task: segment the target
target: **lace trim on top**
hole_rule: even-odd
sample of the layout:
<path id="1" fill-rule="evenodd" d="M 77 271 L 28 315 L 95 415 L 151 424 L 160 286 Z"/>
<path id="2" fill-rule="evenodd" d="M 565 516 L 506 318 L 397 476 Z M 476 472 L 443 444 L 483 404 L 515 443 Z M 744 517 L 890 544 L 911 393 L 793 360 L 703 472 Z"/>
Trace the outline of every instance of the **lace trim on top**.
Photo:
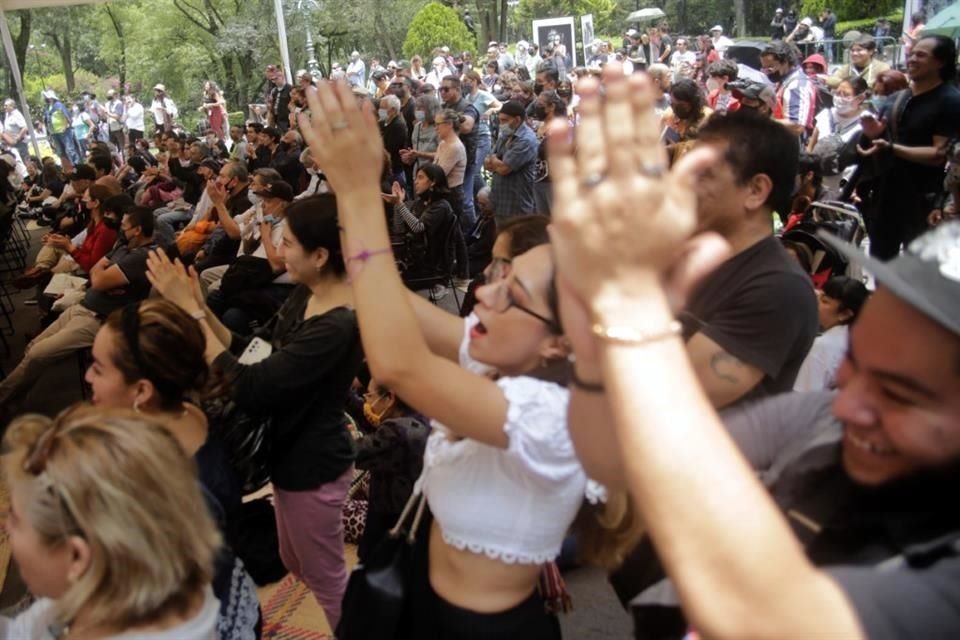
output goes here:
<path id="1" fill-rule="evenodd" d="M 442 537 L 445 543 L 459 550 L 465 550 L 478 555 L 483 555 L 490 559 L 496 560 L 506 564 L 544 564 L 555 560 L 560 554 L 559 548 L 554 551 L 532 554 L 520 554 L 504 551 L 490 545 L 470 543 L 458 538 L 448 535 L 441 527 Z"/>

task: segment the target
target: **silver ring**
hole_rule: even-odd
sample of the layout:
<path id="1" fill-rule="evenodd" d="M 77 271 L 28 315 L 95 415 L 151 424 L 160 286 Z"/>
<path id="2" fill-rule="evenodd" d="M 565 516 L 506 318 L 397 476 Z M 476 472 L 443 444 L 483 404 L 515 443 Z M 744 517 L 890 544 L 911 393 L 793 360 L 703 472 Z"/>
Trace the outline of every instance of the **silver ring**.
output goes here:
<path id="1" fill-rule="evenodd" d="M 595 172 L 581 180 L 581 186 L 587 189 L 591 189 L 594 188 L 600 184 L 605 180 L 606 176 L 605 172 Z"/>
<path id="2" fill-rule="evenodd" d="M 661 164 L 645 164 L 640 167 L 640 173 L 646 177 L 653 178 L 659 178 L 666 174 L 666 170 Z"/>
<path id="3" fill-rule="evenodd" d="M 331 124 L 331 129 L 336 130 L 341 130 L 349 127 L 348 121 L 342 120 Z"/>

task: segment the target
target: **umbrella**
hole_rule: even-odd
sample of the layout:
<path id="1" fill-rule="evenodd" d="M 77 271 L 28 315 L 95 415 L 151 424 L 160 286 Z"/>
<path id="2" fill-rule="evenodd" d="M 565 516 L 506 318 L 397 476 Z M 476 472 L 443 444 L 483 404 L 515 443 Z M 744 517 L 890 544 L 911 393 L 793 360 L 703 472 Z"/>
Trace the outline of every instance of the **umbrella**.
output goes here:
<path id="1" fill-rule="evenodd" d="M 766 47 L 768 43 L 744 40 L 738 40 L 732 45 L 728 47 L 724 54 L 725 58 L 730 59 L 734 59 L 738 62 L 757 70 L 761 69 L 760 58 L 760 54 Z"/>
<path id="2" fill-rule="evenodd" d="M 924 36 L 931 35 L 942 35 L 953 39 L 960 38 L 960 3 L 955 2 L 938 13 L 928 21 L 922 33 Z"/>
<path id="3" fill-rule="evenodd" d="M 666 17 L 666 15 L 661 8 L 652 7 L 654 8 L 646 8 L 635 11 L 630 14 L 627 19 L 627 23 L 642 22 L 647 22 L 657 20 Z"/>

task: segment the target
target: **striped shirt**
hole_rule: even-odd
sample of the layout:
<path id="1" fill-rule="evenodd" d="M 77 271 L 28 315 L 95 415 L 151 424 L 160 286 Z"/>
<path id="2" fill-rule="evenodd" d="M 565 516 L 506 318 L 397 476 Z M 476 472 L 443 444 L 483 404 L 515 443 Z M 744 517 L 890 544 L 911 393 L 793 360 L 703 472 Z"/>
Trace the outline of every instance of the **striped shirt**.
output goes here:
<path id="1" fill-rule="evenodd" d="M 806 75 L 801 68 L 797 66 L 780 84 L 777 88 L 777 100 L 774 112 L 775 119 L 787 120 L 792 123 L 802 125 L 807 132 L 813 129 L 816 112 L 816 99 L 817 91 L 816 86 Z"/>

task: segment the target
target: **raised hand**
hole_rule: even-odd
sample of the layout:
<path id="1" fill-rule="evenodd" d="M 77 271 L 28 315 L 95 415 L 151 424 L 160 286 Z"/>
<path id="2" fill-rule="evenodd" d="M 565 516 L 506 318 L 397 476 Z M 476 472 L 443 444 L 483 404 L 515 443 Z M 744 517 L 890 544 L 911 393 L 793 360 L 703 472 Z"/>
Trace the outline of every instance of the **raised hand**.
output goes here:
<path id="1" fill-rule="evenodd" d="M 377 190 L 384 162 L 384 149 L 376 118 L 368 101 L 360 107 L 349 86 L 344 82 L 320 82 L 316 88 L 310 87 L 305 90 L 311 114 L 300 113 L 298 120 L 301 132 L 310 148 L 313 159 L 321 167 L 338 199 L 363 190 Z"/>
<path id="2" fill-rule="evenodd" d="M 192 273 L 188 273 L 178 258 L 174 263 L 170 261 L 165 252 L 161 250 L 151 250 L 148 256 L 147 262 L 148 268 L 147 277 L 154 289 L 164 298 L 188 313 L 193 313 L 203 309 L 203 301 L 195 270 L 191 269 Z"/>
<path id="3" fill-rule="evenodd" d="M 549 156 L 555 192 L 555 207 L 551 232 L 560 274 L 572 292 L 585 301 L 594 301 L 612 293 L 619 298 L 648 295 L 652 288 L 662 289 L 675 307 L 693 278 L 717 263 L 724 253 L 724 243 L 714 236 L 690 245 L 697 219 L 696 176 L 715 157 L 713 152 L 703 148 L 688 154 L 669 171 L 665 150 L 659 140 L 660 127 L 653 109 L 653 97 L 648 79 L 638 75 L 624 78 L 620 65 L 610 64 L 604 70 L 606 98 L 601 98 L 598 81 L 587 78 L 581 83 L 580 124 L 576 133 L 576 148 L 568 124 L 562 119 L 550 123 Z"/>

